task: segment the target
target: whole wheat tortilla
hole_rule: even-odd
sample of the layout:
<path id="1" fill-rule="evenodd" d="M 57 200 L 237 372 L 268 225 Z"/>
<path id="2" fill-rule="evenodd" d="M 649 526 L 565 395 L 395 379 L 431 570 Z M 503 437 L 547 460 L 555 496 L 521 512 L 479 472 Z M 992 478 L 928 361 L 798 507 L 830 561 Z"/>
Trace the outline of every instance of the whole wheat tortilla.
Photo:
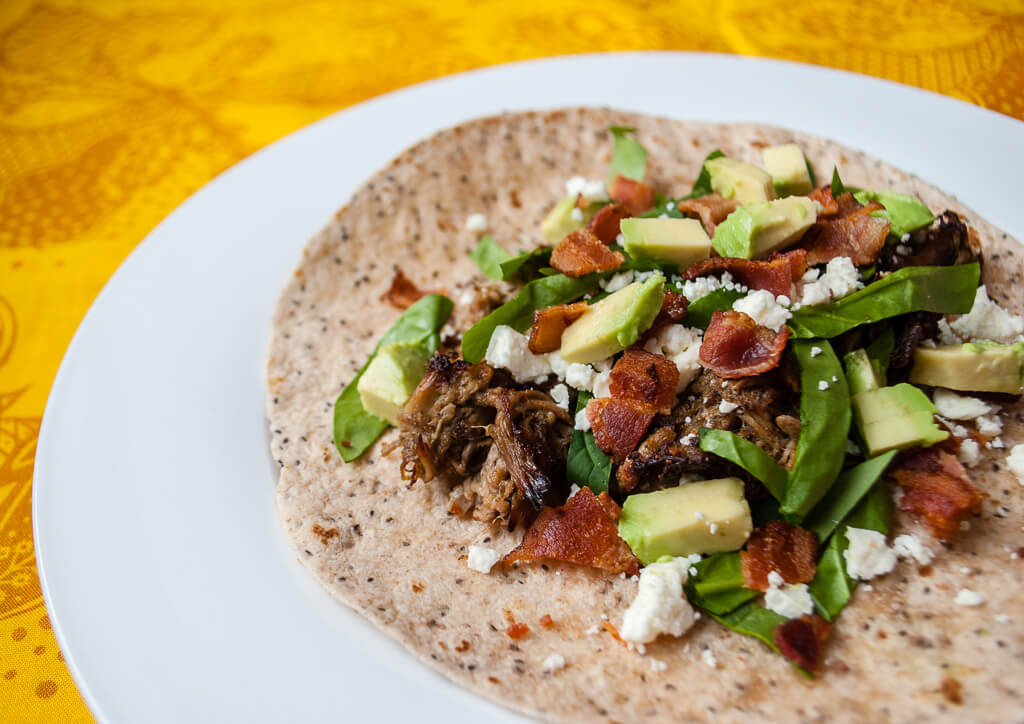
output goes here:
<path id="1" fill-rule="evenodd" d="M 846 182 L 917 195 L 934 210 L 951 208 L 966 216 L 986 246 L 984 274 L 992 298 L 1019 313 L 1022 308 L 1021 249 L 1018 243 L 936 188 L 879 160 L 821 138 L 774 127 L 677 121 L 598 108 L 485 117 L 439 133 L 406 151 L 364 184 L 307 247 L 275 310 L 267 371 L 267 402 L 272 454 L 280 465 L 277 508 L 299 558 L 333 595 L 362 614 L 444 676 L 509 708 L 556 720 L 871 721 L 1020 721 L 1024 715 L 1024 590 L 1020 583 L 1024 562 L 1010 556 L 1024 541 L 1021 529 L 1024 489 L 1006 468 L 1006 450 L 986 451 L 971 476 L 987 497 L 984 513 L 948 547 L 931 542 L 938 556 L 930 567 L 901 561 L 892 573 L 859 587 L 834 627 L 823 675 L 811 682 L 762 644 L 705 618 L 680 639 L 663 638 L 647 646 L 646 657 L 625 649 L 607 633 L 587 634 L 604 613 L 617 625 L 636 591 L 636 582 L 574 565 L 527 565 L 508 573 L 479 574 L 467 568 L 467 546 L 485 540 L 505 553 L 514 543 L 477 522 L 447 514 L 448 488 L 439 481 L 407 488 L 399 473 L 400 452 L 381 453 L 399 434 L 392 428 L 356 463 L 343 464 L 332 444 L 332 403 L 399 312 L 378 300 L 391 282 L 395 263 L 422 288 L 457 294 L 463 281 L 481 276 L 467 255 L 478 235 L 465 229 L 467 215 L 485 213 L 494 238 L 513 251 L 538 245 L 541 221 L 572 175 L 603 179 L 611 158 L 610 125 L 633 125 L 649 154 L 647 180 L 670 195 L 687 193 L 710 149 L 756 163 L 763 145 L 795 141 L 822 175 L 837 164 Z M 1022 405 L 1004 409 L 1006 449 L 1022 438 Z M 953 603 L 958 590 L 965 587 L 984 595 L 984 605 L 967 607 Z M 514 642 L 504 632 L 512 619 L 530 625 L 530 634 Z M 546 674 L 541 663 L 554 652 L 565 657 L 566 668 Z M 898 514 L 893 533 L 921 532 L 914 522 Z M 544 614 L 555 620 L 551 629 L 537 624 Z"/>

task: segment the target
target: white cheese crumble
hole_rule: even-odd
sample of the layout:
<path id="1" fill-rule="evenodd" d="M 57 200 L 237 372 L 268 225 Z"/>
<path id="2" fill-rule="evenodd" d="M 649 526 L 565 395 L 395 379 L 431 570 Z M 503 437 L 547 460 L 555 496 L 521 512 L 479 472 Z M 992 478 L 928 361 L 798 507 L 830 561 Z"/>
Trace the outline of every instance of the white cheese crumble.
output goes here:
<path id="1" fill-rule="evenodd" d="M 599 281 L 599 286 L 606 291 L 610 293 L 617 291 L 629 285 L 634 279 L 634 271 L 627 270 L 616 274 L 607 279 Z"/>
<path id="2" fill-rule="evenodd" d="M 695 620 L 694 611 L 684 596 L 682 587 L 687 579 L 688 558 L 680 557 L 667 562 L 650 564 L 641 571 L 636 598 L 625 613 L 622 625 L 619 630 L 622 639 L 633 644 L 643 644 L 652 641 L 662 634 L 679 636 L 691 627 Z"/>
<path id="3" fill-rule="evenodd" d="M 778 332 L 785 323 L 792 315 L 790 311 L 777 302 L 776 298 L 768 290 L 756 290 L 750 292 L 744 297 L 733 303 L 733 310 L 747 314 L 758 324 Z"/>
<path id="4" fill-rule="evenodd" d="M 653 673 L 657 673 L 664 672 L 668 668 L 667 664 L 663 661 L 656 659 L 652 658 L 650 661 L 650 667 Z"/>
<path id="5" fill-rule="evenodd" d="M 810 354 L 812 358 L 816 357 L 823 353 L 823 348 L 816 346 L 812 346 L 811 351 L 810 349 Z"/>
<path id="6" fill-rule="evenodd" d="M 825 380 L 820 380 L 818 384 L 818 390 L 823 391 L 828 390 L 830 386 L 829 382 Z"/>
<path id="7" fill-rule="evenodd" d="M 1017 444 L 1011 450 L 1006 459 L 1007 465 L 1010 471 L 1014 473 L 1021 485 L 1024 485 L 1024 444 Z"/>
<path id="8" fill-rule="evenodd" d="M 980 461 L 980 449 L 976 441 L 970 438 L 961 441 L 958 457 L 961 463 L 968 467 L 975 467 Z"/>
<path id="9" fill-rule="evenodd" d="M 583 489 L 578 485 L 574 483 L 570 487 L 570 495 L 567 497 L 572 498 Z"/>
<path id="10" fill-rule="evenodd" d="M 576 207 L 577 208 L 573 208 L 569 215 L 574 222 L 581 223 L 584 218 L 583 212 L 580 208 Z"/>
<path id="11" fill-rule="evenodd" d="M 725 414 L 730 413 L 738 409 L 739 405 L 736 403 L 731 402 L 723 399 L 720 403 L 718 408 L 720 413 Z"/>
<path id="12" fill-rule="evenodd" d="M 475 213 L 468 216 L 465 225 L 467 230 L 478 232 L 482 232 L 487 230 L 489 225 L 486 215 L 479 213 Z"/>
<path id="13" fill-rule="evenodd" d="M 969 434 L 969 430 L 965 427 L 953 421 L 943 417 L 940 415 L 936 415 L 937 419 L 941 421 L 950 431 L 954 437 L 961 438 L 966 438 Z"/>
<path id="14" fill-rule="evenodd" d="M 979 593 L 966 588 L 961 588 L 954 599 L 954 603 L 964 606 L 977 606 L 982 604 L 985 600 L 983 595 Z"/>
<path id="15" fill-rule="evenodd" d="M 646 351 L 664 356 L 675 364 L 679 372 L 679 379 L 676 390 L 677 394 L 686 388 L 697 375 L 701 368 L 699 357 L 700 348 L 702 340 L 702 330 L 695 328 L 689 328 L 679 324 L 670 324 L 661 329 L 656 335 L 647 340 L 644 347 Z"/>
<path id="16" fill-rule="evenodd" d="M 781 575 L 776 571 L 771 571 L 768 576 L 769 588 L 765 594 L 764 607 L 786 618 L 797 618 L 803 615 L 810 615 L 813 611 L 813 603 L 806 584 L 787 585 Z"/>
<path id="17" fill-rule="evenodd" d="M 574 421 L 574 429 L 582 431 L 589 431 L 591 428 L 589 420 L 586 415 L 586 408 L 584 407 L 576 413 Z"/>
<path id="18" fill-rule="evenodd" d="M 1009 615 L 1005 614 L 999 614 L 995 617 L 997 623 L 1004 625 L 1010 623 L 1012 619 Z"/>
<path id="19" fill-rule="evenodd" d="M 729 289 L 744 292 L 748 290 L 745 286 L 736 284 L 730 272 L 723 272 L 720 278 L 715 276 L 704 276 L 682 282 L 682 293 L 691 302 L 723 287 Z"/>
<path id="20" fill-rule="evenodd" d="M 983 415 L 976 418 L 976 422 L 977 430 L 983 435 L 993 437 L 1002 433 L 1003 427 L 1002 420 L 996 415 Z"/>
<path id="21" fill-rule="evenodd" d="M 802 306 L 826 303 L 845 296 L 863 287 L 859 277 L 859 272 L 857 268 L 849 257 L 836 257 L 828 262 L 825 272 L 819 276 L 810 280 L 806 273 L 803 279 L 804 284 L 798 301 Z"/>
<path id="22" fill-rule="evenodd" d="M 989 404 L 982 400 L 973 397 L 963 396 L 942 388 L 935 388 L 933 395 L 933 401 L 939 415 L 954 420 L 963 420 L 976 418 L 993 412 L 998 408 Z"/>
<path id="23" fill-rule="evenodd" d="M 550 395 L 556 404 L 564 410 L 568 411 L 569 397 L 569 391 L 567 385 L 560 383 L 553 386 L 550 391 Z"/>
<path id="24" fill-rule="evenodd" d="M 951 330 L 962 337 L 975 341 L 985 340 L 1003 343 L 1012 343 L 1024 337 L 1024 317 L 1011 314 L 990 299 L 985 285 L 980 285 L 977 290 L 974 303 L 970 312 L 957 318 L 949 324 Z"/>
<path id="25" fill-rule="evenodd" d="M 605 183 L 599 180 L 595 181 L 588 180 L 580 176 L 573 176 L 566 183 L 567 196 L 575 198 L 582 195 L 584 199 L 591 202 L 604 201 L 608 199 L 608 195 Z"/>
<path id="26" fill-rule="evenodd" d="M 920 539 L 913 535 L 909 534 L 903 534 L 896 537 L 893 542 L 893 550 L 900 558 L 912 558 L 922 565 L 926 565 L 931 562 L 934 557 L 933 551 L 925 545 Z"/>
<path id="27" fill-rule="evenodd" d="M 611 397 L 610 388 L 611 370 L 595 374 L 591 392 L 596 398 Z"/>
<path id="28" fill-rule="evenodd" d="M 475 571 L 486 574 L 490 572 L 493 567 L 501 558 L 501 554 L 495 550 L 484 546 L 470 545 L 468 551 L 468 558 L 467 563 L 469 568 Z"/>
<path id="29" fill-rule="evenodd" d="M 963 342 L 952 330 L 948 321 L 944 318 L 940 318 L 937 324 L 939 331 L 938 344 L 945 346 L 959 345 Z"/>
<path id="30" fill-rule="evenodd" d="M 543 662 L 542 667 L 544 671 L 553 673 L 566 667 L 566 659 L 561 655 L 556 653 L 548 656 Z"/>
<path id="31" fill-rule="evenodd" d="M 519 383 L 531 382 L 538 384 L 544 381 L 552 372 L 551 364 L 547 355 L 537 355 L 529 350 L 527 336 L 506 325 L 499 325 L 494 329 L 484 359 L 493 366 L 507 369 Z"/>
<path id="32" fill-rule="evenodd" d="M 849 546 L 843 554 L 846 564 L 847 573 L 853 578 L 868 580 L 891 571 L 895 566 L 897 559 L 896 553 L 887 545 L 885 535 L 877 531 L 847 526 L 846 535 L 849 541 Z"/>
<path id="33" fill-rule="evenodd" d="M 712 668 L 717 668 L 717 660 L 711 651 L 711 650 L 706 648 L 702 650 L 701 658 L 706 665 Z"/>

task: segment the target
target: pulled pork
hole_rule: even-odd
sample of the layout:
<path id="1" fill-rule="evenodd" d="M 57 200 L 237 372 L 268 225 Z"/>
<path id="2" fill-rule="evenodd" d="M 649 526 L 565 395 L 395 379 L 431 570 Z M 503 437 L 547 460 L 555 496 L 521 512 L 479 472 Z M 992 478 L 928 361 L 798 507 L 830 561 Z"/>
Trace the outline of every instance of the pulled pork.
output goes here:
<path id="1" fill-rule="evenodd" d="M 946 266 L 969 263 L 981 260 L 981 245 L 973 232 L 955 212 L 947 210 L 943 213 L 930 225 L 911 233 L 910 238 L 904 244 L 887 246 L 878 258 L 878 270 L 883 271 L 893 271 L 908 266 Z M 901 255 L 899 251 L 909 251 Z"/>
<path id="2" fill-rule="evenodd" d="M 475 518 L 489 522 L 506 521 L 510 529 L 522 522 L 532 520 L 544 505 L 562 500 L 567 492 L 562 474 L 572 432 L 572 418 L 544 392 L 496 386 L 495 372 L 487 363 L 472 364 L 440 354 L 430 360 L 426 374 L 400 415 L 403 479 L 412 483 L 440 478 L 453 485 L 467 480 L 451 506 L 453 512 L 464 514 L 472 511 Z"/>

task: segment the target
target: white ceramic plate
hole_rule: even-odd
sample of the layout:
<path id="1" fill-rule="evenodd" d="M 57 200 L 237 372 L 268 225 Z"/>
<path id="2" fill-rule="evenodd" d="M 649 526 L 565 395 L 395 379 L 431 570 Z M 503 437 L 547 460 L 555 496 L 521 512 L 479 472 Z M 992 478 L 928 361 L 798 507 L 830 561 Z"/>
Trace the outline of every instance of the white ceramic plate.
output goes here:
<path id="1" fill-rule="evenodd" d="M 34 485 L 34 524 L 39 570 L 49 613 L 69 667 L 91 710 L 101 722 L 417 720 L 422 721 L 512 721 L 518 718 L 444 681 L 327 594 L 296 562 L 277 527 L 273 498 L 276 470 L 269 457 L 263 409 L 263 361 L 272 306 L 303 245 L 358 184 L 407 146 L 447 125 L 500 110 L 598 104 L 683 118 L 768 122 L 827 136 L 913 171 L 945 189 L 1018 238 L 1024 237 L 1024 207 L 1018 198 L 1024 151 L 1024 123 L 948 98 L 867 77 L 791 63 L 704 54 L 639 53 L 569 57 L 496 67 L 413 86 L 340 112 L 273 144 L 215 179 L 162 222 L 120 267 L 89 311 L 70 346 L 52 389 L 38 446 Z"/>

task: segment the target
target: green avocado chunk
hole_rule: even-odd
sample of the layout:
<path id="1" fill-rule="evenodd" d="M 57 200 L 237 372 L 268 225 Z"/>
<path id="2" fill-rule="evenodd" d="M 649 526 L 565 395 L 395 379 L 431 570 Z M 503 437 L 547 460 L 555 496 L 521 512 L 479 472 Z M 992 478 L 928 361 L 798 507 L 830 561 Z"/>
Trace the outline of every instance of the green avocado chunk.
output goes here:
<path id="1" fill-rule="evenodd" d="M 712 191 L 724 197 L 734 199 L 741 204 L 767 201 L 775 198 L 772 175 L 754 165 L 722 156 L 717 158 L 706 160 L 704 166 L 709 172 Z"/>
<path id="2" fill-rule="evenodd" d="M 867 447 L 868 457 L 873 457 L 890 450 L 900 450 L 919 445 L 928 446 L 948 438 L 948 432 L 940 429 L 934 422 L 935 406 L 921 390 L 907 383 L 901 383 L 894 386 L 867 390 L 851 396 L 855 422 Z"/>
<path id="3" fill-rule="evenodd" d="M 722 256 L 746 258 L 764 257 L 796 241 L 816 221 L 817 209 L 815 202 L 805 196 L 793 196 L 782 199 L 750 204 L 741 207 L 728 216 L 725 221 L 716 227 L 713 242 L 714 249 Z"/>
<path id="4" fill-rule="evenodd" d="M 562 337 L 560 353 L 564 360 L 571 363 L 589 363 L 604 359 L 624 349 L 635 342 L 641 333 L 649 328 L 660 310 L 664 294 L 664 276 L 657 273 L 645 281 L 632 283 L 590 306 L 580 318 L 565 329 Z"/>
<path id="5" fill-rule="evenodd" d="M 806 195 L 813 189 L 806 159 L 802 151 L 798 145 L 791 143 L 767 147 L 762 152 L 764 168 L 772 176 L 775 190 L 779 197 L 794 195 Z"/>
<path id="6" fill-rule="evenodd" d="M 624 249 L 633 258 L 648 258 L 676 263 L 680 272 L 709 257 L 711 249 L 711 241 L 699 220 L 688 218 L 625 218 L 620 223 L 620 229 L 624 239 Z"/>
<path id="7" fill-rule="evenodd" d="M 359 380 L 357 387 L 363 407 L 369 412 L 386 420 L 393 425 L 397 425 L 399 414 L 424 375 L 430 354 L 423 345 L 398 342 L 381 348 Z"/>
<path id="8" fill-rule="evenodd" d="M 624 539 L 641 562 L 648 564 L 663 556 L 684 556 L 697 553 L 704 554 L 737 550 L 745 543 L 752 529 L 752 520 L 749 506 L 744 496 L 744 484 L 739 478 L 726 478 L 683 484 L 677 487 L 644 494 L 631 495 L 625 501 L 618 523 L 620 536 Z"/>
<path id="9" fill-rule="evenodd" d="M 879 379 L 872 361 L 864 349 L 858 349 L 844 355 L 844 366 L 850 393 L 854 395 L 864 391 L 876 389 L 884 385 L 884 380 Z"/>
<path id="10" fill-rule="evenodd" d="M 545 238 L 549 243 L 554 244 L 560 241 L 566 236 L 572 232 L 582 228 L 587 224 L 596 211 L 598 205 L 592 204 L 586 209 L 580 209 L 580 213 L 573 219 L 573 212 L 577 207 L 577 197 L 566 197 L 556 204 L 543 221 L 541 229 Z"/>
<path id="11" fill-rule="evenodd" d="M 913 366 L 909 378 L 912 383 L 965 391 L 1019 394 L 1024 388 L 1024 342 L 1006 345 L 989 342 L 973 343 L 932 348 L 920 347 L 915 349 Z"/>

